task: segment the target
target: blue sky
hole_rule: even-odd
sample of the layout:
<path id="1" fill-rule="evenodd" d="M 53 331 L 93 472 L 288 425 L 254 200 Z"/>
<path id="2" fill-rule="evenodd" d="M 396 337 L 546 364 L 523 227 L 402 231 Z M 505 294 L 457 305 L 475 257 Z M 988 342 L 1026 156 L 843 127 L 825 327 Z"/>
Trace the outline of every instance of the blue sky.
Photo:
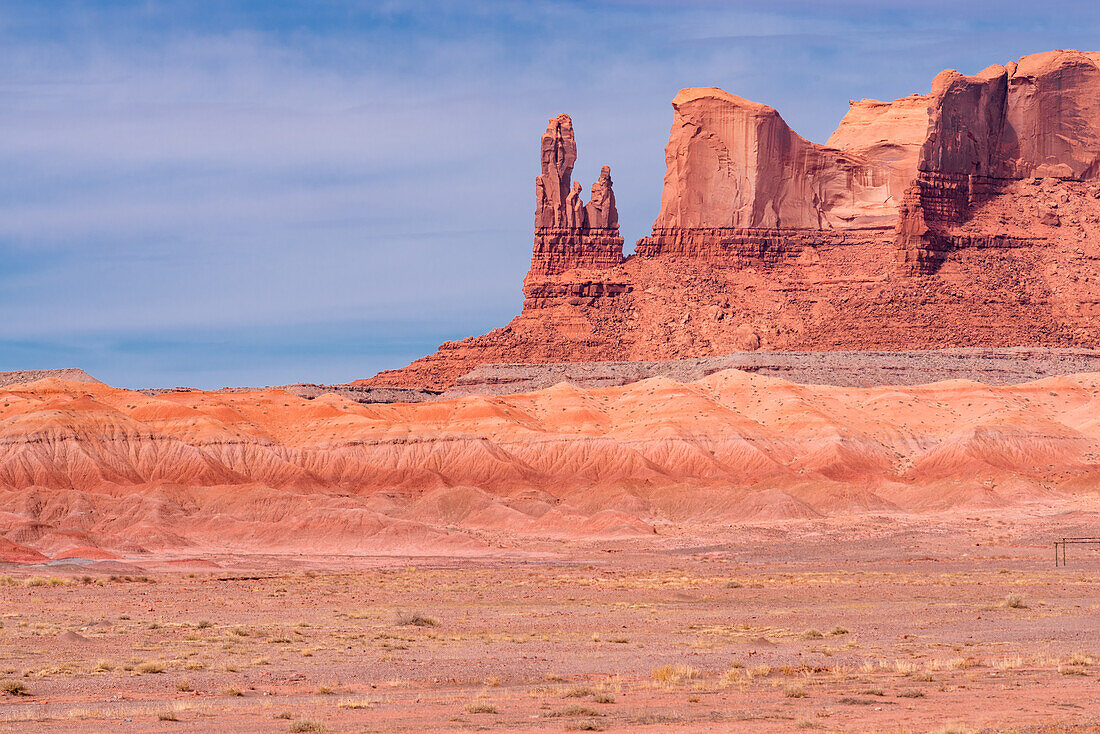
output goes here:
<path id="1" fill-rule="evenodd" d="M 647 232 L 658 210 L 672 98 L 680 87 L 714 85 L 773 106 L 805 137 L 822 142 L 845 113 L 849 98 L 892 98 L 927 90 L 934 74 L 948 66 L 968 73 L 1042 49 L 1099 47 L 1100 9 L 1095 2 L 815 2 L 804 0 L 745 2 L 666 1 L 480 2 L 201 0 L 162 2 L 0 0 L 0 215 L 0 370 L 78 366 L 117 386 L 220 386 L 345 381 L 404 364 L 440 343 L 502 325 L 519 310 L 530 251 L 538 140 L 548 118 L 564 110 L 573 116 L 580 150 L 575 176 L 587 188 L 603 164 L 611 164 L 624 235 L 630 243 Z"/>

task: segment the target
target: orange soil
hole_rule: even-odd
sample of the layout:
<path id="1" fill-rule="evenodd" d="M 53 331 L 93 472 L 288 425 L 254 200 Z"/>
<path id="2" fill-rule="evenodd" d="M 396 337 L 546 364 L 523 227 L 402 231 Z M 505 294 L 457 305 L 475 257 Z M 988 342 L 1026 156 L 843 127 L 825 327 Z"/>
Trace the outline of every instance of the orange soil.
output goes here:
<path id="1" fill-rule="evenodd" d="M 1095 550 L 1071 548 L 1068 568 L 1053 568 L 1050 538 L 1095 529 L 1098 513 L 1093 510 L 1054 514 L 1025 509 L 783 521 L 728 527 L 701 544 L 691 534 L 558 545 L 558 557 L 455 559 L 223 555 L 178 564 L 147 557 L 106 570 L 101 564 L 0 567 L 0 691 L 23 685 L 22 695 L 0 694 L 0 731 L 25 733 L 162 732 L 422 732 L 603 730 L 610 732 L 920 732 L 1064 734 L 1100 731 L 1100 648 L 1095 633 L 1100 605 L 1100 557 Z"/>

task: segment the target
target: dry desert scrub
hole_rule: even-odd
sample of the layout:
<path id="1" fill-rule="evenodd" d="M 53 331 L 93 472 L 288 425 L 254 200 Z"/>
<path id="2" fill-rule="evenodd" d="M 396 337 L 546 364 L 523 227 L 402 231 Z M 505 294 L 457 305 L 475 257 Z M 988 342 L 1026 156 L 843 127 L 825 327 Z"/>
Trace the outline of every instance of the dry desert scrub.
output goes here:
<path id="1" fill-rule="evenodd" d="M 402 612 L 398 614 L 394 623 L 400 626 L 435 627 L 439 625 L 438 619 L 416 612 L 407 613 Z"/>
<path id="2" fill-rule="evenodd" d="M 601 713 L 593 709 L 578 705 L 574 705 L 553 711 L 548 712 L 543 715 L 546 718 L 579 717 L 593 717 L 602 716 Z"/>
<path id="3" fill-rule="evenodd" d="M 301 719 L 291 722 L 287 731 L 300 734 L 305 733 L 319 734 L 328 731 L 327 726 L 321 722 L 315 720 L 305 719 Z"/>
<path id="4" fill-rule="evenodd" d="M 0 681 L 0 691 L 8 695 L 15 696 L 24 696 L 31 694 L 26 684 L 21 681 L 10 679 Z"/>

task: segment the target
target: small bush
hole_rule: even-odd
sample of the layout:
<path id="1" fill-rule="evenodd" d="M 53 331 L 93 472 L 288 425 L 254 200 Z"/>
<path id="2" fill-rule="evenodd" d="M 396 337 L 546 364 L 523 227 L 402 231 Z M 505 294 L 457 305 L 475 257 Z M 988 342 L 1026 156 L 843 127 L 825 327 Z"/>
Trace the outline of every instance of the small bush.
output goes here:
<path id="1" fill-rule="evenodd" d="M 595 695 L 593 699 L 595 703 L 606 704 L 611 704 L 615 703 L 615 698 L 611 694 L 605 693 L 600 693 Z"/>
<path id="2" fill-rule="evenodd" d="M 818 639 L 824 638 L 824 634 L 819 631 L 815 629 L 807 629 L 801 634 L 801 638 L 805 640 Z"/>
<path id="3" fill-rule="evenodd" d="M 158 720 L 163 721 L 179 721 L 178 717 L 175 711 L 168 710 L 158 713 L 157 716 Z"/>
<path id="4" fill-rule="evenodd" d="M 400 626 L 436 627 L 440 624 L 435 618 L 414 612 L 415 613 L 402 613 L 397 616 L 395 623 Z"/>
<path id="5" fill-rule="evenodd" d="M 0 688 L 5 694 L 13 696 L 26 696 L 31 694 L 28 687 L 21 681 L 10 679 L 0 681 Z"/>
<path id="6" fill-rule="evenodd" d="M 141 674 L 156 674 L 163 673 L 165 669 L 164 664 L 156 661 L 149 661 L 138 664 L 136 667 L 137 672 Z"/>
<path id="7" fill-rule="evenodd" d="M 593 694 L 593 689 L 586 687 L 574 687 L 563 692 L 562 697 L 567 698 L 583 698 Z"/>
<path id="8" fill-rule="evenodd" d="M 1010 594 L 1005 597 L 1002 603 L 1003 608 L 1016 609 L 1024 609 L 1028 608 L 1023 597 L 1018 594 Z"/>
<path id="9" fill-rule="evenodd" d="M 495 714 L 498 712 L 495 706 L 487 703 L 471 703 L 466 706 L 467 713 L 474 714 Z"/>
<path id="10" fill-rule="evenodd" d="M 24 580 L 23 585 L 26 587 L 40 587 L 47 586 L 50 582 L 45 578 L 37 576 L 32 576 Z"/>
<path id="11" fill-rule="evenodd" d="M 300 733 L 322 733 L 327 731 L 327 727 L 321 722 L 315 720 L 303 719 L 292 722 L 288 729 L 289 732 Z"/>
<path id="12" fill-rule="evenodd" d="M 550 718 L 574 717 L 585 716 L 592 717 L 601 716 L 600 712 L 593 709 L 577 705 L 573 705 L 558 710 L 545 713 L 543 717 Z"/>
<path id="13" fill-rule="evenodd" d="M 833 636 L 840 636 L 849 634 L 849 630 L 842 626 L 836 626 L 828 633 Z"/>

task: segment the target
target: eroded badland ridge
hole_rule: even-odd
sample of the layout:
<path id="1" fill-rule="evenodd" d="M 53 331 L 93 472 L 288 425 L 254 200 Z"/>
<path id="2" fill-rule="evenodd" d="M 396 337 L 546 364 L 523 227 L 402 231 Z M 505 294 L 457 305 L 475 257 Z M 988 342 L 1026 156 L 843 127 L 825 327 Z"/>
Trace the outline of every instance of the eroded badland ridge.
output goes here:
<path id="1" fill-rule="evenodd" d="M 585 206 L 581 184 L 570 181 L 577 150 L 571 121 L 564 114 L 551 121 L 542 139 L 532 264 L 524 283 L 524 311 L 506 326 L 477 337 L 443 344 L 437 353 L 365 381 L 368 385 L 444 389 L 481 364 L 659 360 L 717 356 L 745 350 L 919 350 L 952 347 L 1095 347 L 1100 330 L 1100 54 L 1066 50 L 1037 54 L 969 76 L 948 69 L 935 78 L 930 91 L 889 102 L 857 101 L 824 146 L 809 142 L 792 131 L 774 109 L 713 88 L 684 89 L 675 98 L 661 208 L 650 235 L 639 241 L 634 254 L 624 258 L 609 168 L 605 167 Z"/>

